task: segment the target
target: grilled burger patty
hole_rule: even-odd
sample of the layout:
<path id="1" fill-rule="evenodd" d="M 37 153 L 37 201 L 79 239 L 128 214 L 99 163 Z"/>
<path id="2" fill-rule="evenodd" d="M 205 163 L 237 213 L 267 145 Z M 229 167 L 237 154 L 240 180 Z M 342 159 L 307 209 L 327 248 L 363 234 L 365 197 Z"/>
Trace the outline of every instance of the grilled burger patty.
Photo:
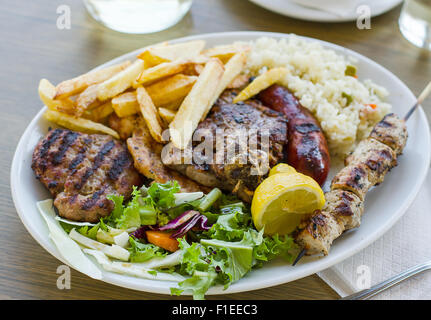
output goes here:
<path id="1" fill-rule="evenodd" d="M 138 173 L 133 166 L 133 161 L 126 147 L 122 142 L 115 140 L 110 135 L 92 134 L 86 134 L 63 129 L 51 130 L 38 144 L 33 152 L 32 163 L 32 168 L 36 176 L 52 194 L 55 199 L 54 204 L 58 211 L 59 215 L 70 220 L 79 221 L 96 222 L 102 217 L 108 216 L 113 208 L 113 203 L 105 197 L 110 194 L 122 195 L 126 198 L 130 197 L 133 185 L 140 185 L 141 179 Z"/>

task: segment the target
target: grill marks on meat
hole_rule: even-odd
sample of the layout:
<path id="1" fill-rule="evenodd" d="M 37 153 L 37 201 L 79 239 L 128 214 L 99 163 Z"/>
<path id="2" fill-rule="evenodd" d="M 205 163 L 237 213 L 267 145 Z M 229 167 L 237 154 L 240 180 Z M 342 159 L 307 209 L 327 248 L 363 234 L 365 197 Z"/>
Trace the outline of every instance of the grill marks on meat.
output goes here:
<path id="1" fill-rule="evenodd" d="M 317 210 L 306 224 L 300 226 L 301 230 L 295 237 L 296 242 L 305 250 L 307 255 L 322 253 L 326 255 L 333 240 L 343 233 L 342 226 L 334 215 L 333 216 L 330 212 Z"/>
<path id="2" fill-rule="evenodd" d="M 76 132 L 71 131 L 66 133 L 63 137 L 62 142 L 59 149 L 55 155 L 53 155 L 52 164 L 57 165 L 61 163 L 68 148 L 74 143 L 78 136 L 78 132 Z"/>
<path id="3" fill-rule="evenodd" d="M 105 156 L 108 154 L 115 145 L 115 143 L 113 140 L 109 140 L 108 142 L 104 144 L 99 152 L 94 159 L 93 165 L 90 167 L 85 169 L 84 173 L 80 178 L 77 183 L 74 184 L 74 189 L 79 190 L 85 185 L 88 180 L 101 165 L 103 161 Z"/>
<path id="4" fill-rule="evenodd" d="M 285 87 L 275 84 L 259 93 L 258 98 L 266 105 L 273 110 L 280 112 L 285 115 L 288 120 L 288 127 L 289 141 L 286 150 L 286 161 L 298 171 L 313 178 L 317 182 L 322 186 L 328 175 L 330 167 L 330 157 L 327 142 L 319 123 L 309 110 L 301 105 L 300 101 Z"/>
<path id="5" fill-rule="evenodd" d="M 385 116 L 373 129 L 370 135 L 370 137 L 375 139 L 388 146 L 398 155 L 400 155 L 405 147 L 408 136 L 407 129 L 404 121 L 400 119 L 396 114 L 390 113 Z"/>
<path id="6" fill-rule="evenodd" d="M 342 225 L 344 225 L 345 230 L 347 230 L 361 226 L 360 225 L 361 219 L 364 209 L 363 201 L 357 196 L 351 192 L 339 189 L 335 189 L 325 194 L 326 202 L 323 211 L 331 212 L 337 219 L 342 221 Z"/>
<path id="7" fill-rule="evenodd" d="M 125 149 L 124 151 L 119 153 L 119 154 L 113 161 L 113 163 L 107 174 L 108 178 L 112 180 L 116 180 L 120 174 L 121 174 L 124 167 L 130 160 L 130 158 L 129 154 Z"/>
<path id="8" fill-rule="evenodd" d="M 363 201 L 353 193 L 349 191 L 335 189 L 325 194 L 326 202 L 324 208 L 315 212 L 309 221 L 300 226 L 301 232 L 296 237 L 297 243 L 307 250 L 307 255 L 321 253 L 328 254 L 330 245 L 337 238 L 346 230 L 352 229 L 360 226 L 361 217 L 364 210 Z"/>
<path id="9" fill-rule="evenodd" d="M 133 185 L 140 185 L 141 181 L 140 176 L 133 166 L 132 160 L 124 144 L 107 135 L 90 135 L 63 129 L 56 129 L 50 131 L 45 138 L 40 141 L 33 153 L 32 166 L 37 178 L 46 186 L 55 198 L 54 204 L 58 211 L 60 216 L 77 221 L 97 222 L 100 218 L 109 215 L 113 208 L 113 203 L 105 197 L 110 194 L 120 194 L 128 198 L 131 193 Z"/>
<path id="10" fill-rule="evenodd" d="M 407 129 L 404 121 L 393 114 L 389 114 L 375 126 L 369 138 L 360 142 L 355 150 L 345 160 L 346 167 L 341 170 L 334 178 L 331 185 L 331 191 L 325 194 L 326 202 L 324 209 L 313 214 L 310 220 L 302 224 L 295 240 L 306 249 L 306 255 L 321 253 L 327 255 L 333 241 L 340 236 L 342 232 L 359 226 L 361 219 L 365 197 L 370 188 L 383 182 L 387 172 L 397 165 L 397 155 L 401 154 L 405 146 L 407 138 Z"/>
<path id="11" fill-rule="evenodd" d="M 250 203 L 253 191 L 267 175 L 267 169 L 282 161 L 284 157 L 284 150 L 287 143 L 287 121 L 281 114 L 266 107 L 256 100 L 250 100 L 235 104 L 231 103 L 237 92 L 229 90 L 224 92 L 212 108 L 207 118 L 199 124 L 195 132 L 203 136 L 203 140 L 194 142 L 192 148 L 192 154 L 186 162 L 186 157 L 174 153 L 167 159 L 163 159 L 167 165 L 203 185 L 210 187 L 218 187 L 224 190 L 236 193 L 243 200 Z M 253 165 L 252 161 L 267 165 L 260 168 L 262 174 L 253 174 L 252 169 L 259 169 Z M 211 156 L 205 153 L 208 149 L 212 150 Z M 203 143 L 206 147 L 200 148 Z"/>
<path id="12" fill-rule="evenodd" d="M 363 201 L 370 188 L 379 184 L 382 183 L 387 172 L 397 165 L 397 157 L 394 151 L 388 146 L 380 142 L 373 138 L 367 138 L 359 143 L 354 152 L 349 155 L 345 161 L 346 167 L 343 168 L 334 178 L 331 185 L 332 189 L 339 189 L 348 190 L 356 194 Z"/>
<path id="13" fill-rule="evenodd" d="M 371 137 L 361 141 L 353 152 L 346 158 L 345 163 L 348 167 L 359 163 L 365 165 L 368 173 L 369 179 L 373 186 L 382 183 L 387 172 L 397 165 L 397 155 L 390 147 Z"/>

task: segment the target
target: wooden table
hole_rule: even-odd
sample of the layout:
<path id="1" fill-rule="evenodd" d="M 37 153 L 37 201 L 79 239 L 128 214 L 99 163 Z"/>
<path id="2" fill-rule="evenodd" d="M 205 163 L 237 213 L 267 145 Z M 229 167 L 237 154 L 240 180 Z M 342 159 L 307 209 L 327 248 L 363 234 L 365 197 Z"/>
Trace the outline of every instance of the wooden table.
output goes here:
<path id="1" fill-rule="evenodd" d="M 119 55 L 152 43 L 193 34 L 226 31 L 252 30 L 293 33 L 329 41 L 354 50 L 369 57 L 392 71 L 410 87 L 415 94 L 419 93 L 426 82 L 431 79 L 431 62 L 429 53 L 425 53 L 409 44 L 399 33 L 397 24 L 400 8 L 373 19 L 371 30 L 358 30 L 355 23 L 325 24 L 294 20 L 263 9 L 245 0 L 195 0 L 191 12 L 175 27 L 160 33 L 149 35 L 126 35 L 105 29 L 89 17 L 80 1 L 64 0 L 58 1 L 46 0 L 28 1 L 11 1 L 0 10 L 0 37 L 1 41 L 0 60 L 0 119 L 1 123 L 0 140 L 0 299 L 174 299 L 172 297 L 128 290 L 93 280 L 73 270 L 71 290 L 59 290 L 56 286 L 57 277 L 56 270 L 60 263 L 33 240 L 19 220 L 11 198 L 9 173 L 12 157 L 19 139 L 25 128 L 41 107 L 37 92 L 37 85 L 40 78 L 44 77 L 55 83 L 82 73 Z M 335 299 L 339 296 L 319 278 L 314 275 L 284 285 L 251 292 L 219 296 L 225 299 Z M 70 30 L 59 30 L 56 26 L 56 8 L 64 3 L 71 7 L 72 25 Z M 431 116 L 430 105 L 428 101 L 427 115 Z"/>

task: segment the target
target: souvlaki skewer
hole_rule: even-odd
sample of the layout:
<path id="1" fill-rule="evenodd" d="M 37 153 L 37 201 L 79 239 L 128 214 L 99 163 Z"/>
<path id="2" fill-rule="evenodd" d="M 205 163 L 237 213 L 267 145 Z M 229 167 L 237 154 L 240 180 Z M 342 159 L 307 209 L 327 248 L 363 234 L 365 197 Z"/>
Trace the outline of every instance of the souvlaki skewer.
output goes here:
<path id="1" fill-rule="evenodd" d="M 345 167 L 333 178 L 330 191 L 325 194 L 326 202 L 324 207 L 316 212 L 307 220 L 301 224 L 295 236 L 295 240 L 303 249 L 300 256 L 317 254 L 321 253 L 327 255 L 334 240 L 338 238 L 344 231 L 360 226 L 361 218 L 364 211 L 364 202 L 366 195 L 370 188 L 383 182 L 387 172 L 397 165 L 397 157 L 401 155 L 406 144 L 408 136 L 406 121 L 431 91 L 431 81 L 418 99 L 416 104 L 412 107 L 403 119 L 392 113 L 385 116 L 373 129 L 369 137 L 360 142 L 355 150 L 345 160 Z"/>

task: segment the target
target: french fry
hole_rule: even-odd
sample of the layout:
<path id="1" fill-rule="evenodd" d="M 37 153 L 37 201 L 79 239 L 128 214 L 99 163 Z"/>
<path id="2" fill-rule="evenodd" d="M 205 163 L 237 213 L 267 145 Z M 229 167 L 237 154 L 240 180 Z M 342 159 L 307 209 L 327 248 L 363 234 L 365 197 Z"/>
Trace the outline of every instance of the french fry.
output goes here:
<path id="1" fill-rule="evenodd" d="M 101 122 L 114 112 L 111 101 L 107 101 L 101 105 L 91 110 L 86 110 L 83 115 L 84 118 L 97 122 Z"/>
<path id="2" fill-rule="evenodd" d="M 180 59 L 188 59 L 199 55 L 205 46 L 205 41 L 201 40 L 196 40 L 183 43 L 175 44 L 164 44 L 149 48 L 145 50 L 145 51 L 138 55 L 138 58 L 144 60 L 153 66 L 157 65 L 164 62 L 171 62 Z"/>
<path id="3" fill-rule="evenodd" d="M 178 99 L 168 104 L 161 106 L 162 107 L 173 111 L 177 111 L 181 105 L 184 100 L 184 96 L 183 98 Z"/>
<path id="4" fill-rule="evenodd" d="M 71 96 L 84 90 L 89 86 L 95 84 L 105 81 L 121 71 L 125 69 L 130 65 L 130 60 L 122 63 L 109 67 L 103 69 L 92 71 L 72 79 L 64 81 L 57 85 L 55 99 L 62 99 Z"/>
<path id="5" fill-rule="evenodd" d="M 151 98 L 153 102 L 157 107 L 167 105 L 180 99 L 185 97 L 189 92 L 193 86 L 196 81 L 197 77 L 195 76 L 186 76 L 182 74 L 178 74 L 173 76 L 157 82 L 147 87 L 146 89 Z"/>
<path id="6" fill-rule="evenodd" d="M 99 84 L 95 84 L 88 87 L 77 96 L 76 101 L 77 111 L 76 109 L 75 115 L 80 116 L 88 109 L 92 109 L 97 107 L 103 104 L 104 103 L 100 101 L 97 99 L 98 85 Z"/>
<path id="7" fill-rule="evenodd" d="M 71 130 L 79 131 L 89 133 L 97 133 L 108 134 L 112 136 L 117 139 L 119 139 L 118 133 L 110 128 L 105 126 L 101 124 L 87 119 L 75 117 L 67 114 L 56 111 L 51 110 L 47 110 L 44 114 L 45 119 L 46 119 Z"/>
<path id="8" fill-rule="evenodd" d="M 237 95 L 233 101 L 235 103 L 249 99 L 278 81 L 283 77 L 285 77 L 289 72 L 288 68 L 283 68 L 274 68 L 269 70 L 255 78 L 250 84 Z"/>
<path id="9" fill-rule="evenodd" d="M 165 108 L 159 108 L 159 114 L 161 118 L 168 127 L 169 124 L 174 118 L 176 114 L 177 113 L 173 111 Z"/>
<path id="10" fill-rule="evenodd" d="M 98 90 L 97 96 L 100 101 L 104 101 L 110 98 L 114 97 L 123 92 L 131 86 L 144 69 L 145 65 L 144 61 L 140 60 L 136 60 L 133 64 L 129 65 L 128 67 L 102 83 L 99 85 Z"/>
<path id="11" fill-rule="evenodd" d="M 200 64 L 195 64 L 194 67 L 194 69 L 197 75 L 200 75 L 202 72 L 204 68 L 204 66 Z"/>
<path id="12" fill-rule="evenodd" d="M 211 103 L 219 87 L 223 75 L 224 69 L 222 62 L 218 59 L 212 57 L 206 65 L 189 94 L 186 97 L 180 107 L 173 121 L 169 125 L 171 140 L 174 146 L 182 150 L 187 147 L 198 124 L 203 115 L 209 110 Z"/>
<path id="13" fill-rule="evenodd" d="M 245 52 L 241 52 L 234 55 L 228 62 L 225 66 L 225 70 L 223 74 L 222 78 L 208 107 L 205 113 L 203 113 L 201 120 L 202 121 L 205 119 L 208 113 L 211 109 L 213 105 L 221 94 L 226 88 L 241 72 L 245 66 L 247 59 Z"/>
<path id="14" fill-rule="evenodd" d="M 126 92 L 112 99 L 112 106 L 114 110 L 118 117 L 125 117 L 138 113 L 140 109 L 139 106 L 135 91 L 131 92 Z"/>
<path id="15" fill-rule="evenodd" d="M 156 141 L 160 143 L 163 142 L 162 135 L 161 119 L 160 118 L 157 110 L 151 98 L 143 86 L 138 87 L 136 92 L 137 98 L 140 108 L 140 110 L 149 130 L 151 135 L 154 139 Z"/>
<path id="16" fill-rule="evenodd" d="M 160 79 L 166 77 L 179 73 L 184 70 L 191 61 L 183 60 L 178 60 L 171 62 L 165 62 L 153 67 L 144 70 L 140 75 L 136 82 L 139 85 L 145 85 Z M 137 61 L 142 61 L 141 59 Z"/>
<path id="17" fill-rule="evenodd" d="M 182 73 L 182 74 L 192 76 L 199 76 L 202 71 L 204 67 L 204 65 L 202 64 L 192 64 L 188 66 L 187 66 L 185 70 Z"/>
<path id="18" fill-rule="evenodd" d="M 39 84 L 38 91 L 41 101 L 51 110 L 64 112 L 72 115 L 75 111 L 75 105 L 73 101 L 69 98 L 54 100 L 55 95 L 56 93 L 56 89 L 54 85 L 45 79 L 41 79 Z"/>
<path id="19" fill-rule="evenodd" d="M 209 61 L 211 57 L 205 56 L 207 55 L 200 55 L 196 56 L 189 59 L 187 60 L 191 63 L 196 64 L 205 64 Z"/>
<path id="20" fill-rule="evenodd" d="M 237 44 L 222 45 L 213 47 L 203 51 L 202 54 L 207 56 L 210 57 L 216 57 L 218 58 L 225 63 L 233 56 L 238 53 L 242 52 L 246 53 L 247 52 L 251 49 L 248 45 L 235 43 Z"/>

